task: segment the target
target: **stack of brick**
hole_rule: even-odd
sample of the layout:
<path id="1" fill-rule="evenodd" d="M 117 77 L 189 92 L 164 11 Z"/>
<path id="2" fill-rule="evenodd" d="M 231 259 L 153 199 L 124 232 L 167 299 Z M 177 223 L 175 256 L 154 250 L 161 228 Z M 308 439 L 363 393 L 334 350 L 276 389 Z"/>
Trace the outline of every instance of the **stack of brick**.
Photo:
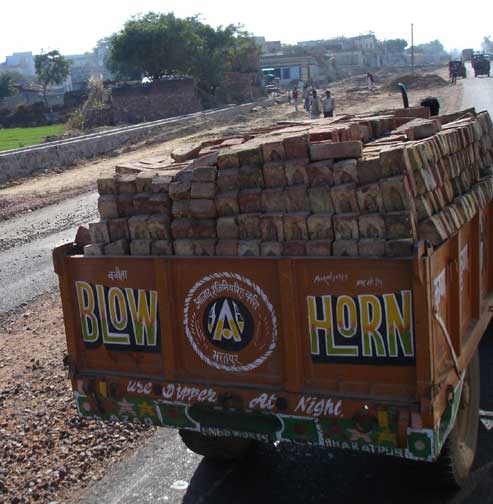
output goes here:
<path id="1" fill-rule="evenodd" d="M 100 222 L 89 225 L 92 244 L 84 248 L 87 255 L 118 254 L 200 256 L 322 256 L 404 257 L 411 255 L 417 240 L 428 240 L 436 247 L 457 231 L 493 198 L 493 188 L 491 174 L 493 127 L 488 113 L 450 117 L 447 122 L 390 115 L 349 117 L 327 123 L 281 125 L 253 132 L 241 138 L 217 139 L 173 152 L 174 164 L 146 167 L 145 163 L 117 168 L 118 174 L 98 179 Z"/>

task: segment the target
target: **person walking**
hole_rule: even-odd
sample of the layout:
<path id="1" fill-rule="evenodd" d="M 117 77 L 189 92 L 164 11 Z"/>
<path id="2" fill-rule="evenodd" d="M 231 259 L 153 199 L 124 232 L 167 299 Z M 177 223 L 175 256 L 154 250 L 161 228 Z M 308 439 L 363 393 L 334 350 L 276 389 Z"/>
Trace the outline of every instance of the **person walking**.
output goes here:
<path id="1" fill-rule="evenodd" d="M 368 90 L 372 91 L 374 89 L 375 85 L 375 81 L 372 73 L 368 72 L 367 75 L 367 82 Z"/>
<path id="2" fill-rule="evenodd" d="M 310 101 L 311 91 L 307 84 L 304 89 L 304 107 L 307 112 L 311 111 L 310 110 Z"/>
<path id="3" fill-rule="evenodd" d="M 451 76 L 451 83 L 455 85 L 457 82 L 457 72 L 458 74 L 457 67 L 454 65 L 453 65 L 450 72 Z"/>
<path id="4" fill-rule="evenodd" d="M 294 104 L 295 110 L 297 113 L 298 109 L 299 91 L 297 87 L 296 86 L 293 90 L 292 95 L 292 100 Z"/>
<path id="5" fill-rule="evenodd" d="M 334 115 L 335 105 L 334 98 L 332 98 L 330 90 L 326 90 L 325 95 L 325 96 L 322 103 L 323 107 L 324 118 L 333 117 Z"/>
<path id="6" fill-rule="evenodd" d="M 320 98 L 317 94 L 317 93 L 315 89 L 313 89 L 309 107 L 310 117 L 310 119 L 319 119 L 322 112 L 322 104 Z"/>

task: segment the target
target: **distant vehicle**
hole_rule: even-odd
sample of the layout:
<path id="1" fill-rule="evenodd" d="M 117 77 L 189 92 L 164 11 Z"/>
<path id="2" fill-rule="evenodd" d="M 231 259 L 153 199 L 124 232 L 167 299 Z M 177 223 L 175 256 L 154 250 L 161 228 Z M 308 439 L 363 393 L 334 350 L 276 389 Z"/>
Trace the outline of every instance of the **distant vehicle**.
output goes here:
<path id="1" fill-rule="evenodd" d="M 472 60 L 472 64 L 474 71 L 475 77 L 482 75 L 490 76 L 490 56 L 485 54 L 474 54 Z"/>
<path id="2" fill-rule="evenodd" d="M 474 50 L 472 49 L 464 49 L 462 52 L 462 59 L 465 61 L 471 61 L 474 53 Z"/>
<path id="3" fill-rule="evenodd" d="M 451 79 L 454 68 L 456 72 L 456 76 L 459 77 L 466 78 L 467 76 L 466 68 L 463 61 L 461 60 L 451 60 L 453 61 L 449 61 L 449 76 Z"/>

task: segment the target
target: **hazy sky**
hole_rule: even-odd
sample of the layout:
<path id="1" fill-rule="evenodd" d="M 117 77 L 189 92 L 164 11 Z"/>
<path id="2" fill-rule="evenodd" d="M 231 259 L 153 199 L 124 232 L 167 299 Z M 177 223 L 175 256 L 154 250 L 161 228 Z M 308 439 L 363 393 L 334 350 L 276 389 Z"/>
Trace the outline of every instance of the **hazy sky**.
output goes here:
<path id="1" fill-rule="evenodd" d="M 254 0 L 241 1 L 235 0 L 229 2 L 196 0 L 84 0 L 77 2 L 57 0 L 25 0 L 19 3 L 3 0 L 0 7 L 0 63 L 12 52 L 58 49 L 65 54 L 76 54 L 91 50 L 97 40 L 119 30 L 127 19 L 133 15 L 151 10 L 165 12 L 173 11 L 177 16 L 202 15 L 203 20 L 215 26 L 241 22 L 248 31 L 265 37 L 269 40 L 280 40 L 285 43 L 328 38 L 342 35 L 351 36 L 372 31 L 381 39 L 400 37 L 410 41 L 410 24 L 414 23 L 416 44 L 439 38 L 447 49 L 471 47 L 479 49 L 483 36 L 493 35 L 493 2 L 489 0 L 470 0 L 466 2 L 454 0 L 375 1 L 351 0 L 338 2 L 313 0 L 305 2 Z"/>

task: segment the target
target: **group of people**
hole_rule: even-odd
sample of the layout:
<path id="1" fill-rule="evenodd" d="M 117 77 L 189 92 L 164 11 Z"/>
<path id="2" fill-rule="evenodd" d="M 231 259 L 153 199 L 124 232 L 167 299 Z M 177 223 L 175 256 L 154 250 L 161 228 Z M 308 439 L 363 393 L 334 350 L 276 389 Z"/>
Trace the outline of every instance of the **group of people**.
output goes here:
<path id="1" fill-rule="evenodd" d="M 303 107 L 309 114 L 311 119 L 319 119 L 323 113 L 324 118 L 333 117 L 335 112 L 335 101 L 331 94 L 331 91 L 327 89 L 322 99 L 317 93 L 316 89 L 310 86 L 304 86 L 302 93 L 296 86 L 292 92 L 288 92 L 288 97 L 289 103 L 293 103 L 296 111 L 297 111 L 300 103 L 300 99 L 303 99 Z M 374 77 L 369 71 L 367 74 L 367 85 L 369 90 L 372 91 L 375 89 L 375 82 Z"/>
<path id="2" fill-rule="evenodd" d="M 303 107 L 309 114 L 311 119 L 318 119 L 322 114 L 325 118 L 334 116 L 335 108 L 335 102 L 331 94 L 330 90 L 326 90 L 324 98 L 320 98 L 317 93 L 316 89 L 305 87 L 301 94 L 299 90 L 296 86 L 290 95 L 292 101 L 297 112 L 301 98 L 303 98 Z"/>

